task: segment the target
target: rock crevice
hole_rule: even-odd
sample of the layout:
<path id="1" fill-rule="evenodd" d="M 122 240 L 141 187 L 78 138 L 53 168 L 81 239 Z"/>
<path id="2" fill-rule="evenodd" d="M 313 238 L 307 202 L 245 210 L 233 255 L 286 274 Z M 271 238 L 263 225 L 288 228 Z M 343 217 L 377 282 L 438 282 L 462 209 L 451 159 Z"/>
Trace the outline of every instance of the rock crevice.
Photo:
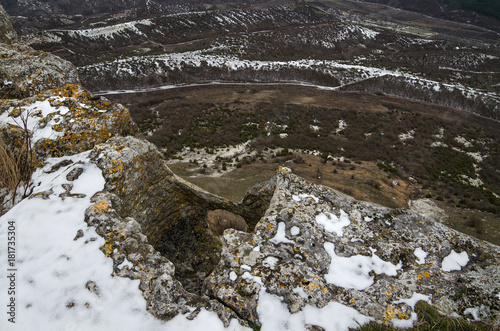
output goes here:
<path id="1" fill-rule="evenodd" d="M 265 207 L 265 196 L 261 199 L 256 191 L 252 196 L 240 204 L 212 195 L 180 179 L 171 172 L 158 150 L 151 143 L 132 137 L 113 138 L 106 144 L 99 146 L 91 153 L 91 157 L 102 170 L 107 183 L 105 189 L 120 198 L 115 206 L 117 213 L 124 217 L 132 217 L 140 224 L 150 244 L 176 266 L 176 276 L 189 291 L 200 294 L 203 280 L 209 275 L 220 261 L 221 245 L 219 237 L 210 231 L 207 222 L 207 214 L 209 210 L 223 209 L 252 220 L 256 219 Z"/>

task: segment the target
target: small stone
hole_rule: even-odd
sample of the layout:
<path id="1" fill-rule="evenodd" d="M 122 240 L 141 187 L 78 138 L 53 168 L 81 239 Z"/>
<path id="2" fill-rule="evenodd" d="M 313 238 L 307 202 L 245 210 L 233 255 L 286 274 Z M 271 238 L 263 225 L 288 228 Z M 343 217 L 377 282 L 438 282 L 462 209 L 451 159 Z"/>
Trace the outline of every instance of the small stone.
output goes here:
<path id="1" fill-rule="evenodd" d="M 83 232 L 80 228 L 77 232 L 77 233 L 73 240 L 75 241 L 82 237 L 83 237 L 84 233 Z"/>
<path id="2" fill-rule="evenodd" d="M 47 200 L 52 193 L 53 195 L 53 191 L 51 188 L 50 190 L 37 193 L 33 194 L 29 197 L 30 199 L 35 198 L 41 198 Z"/>
<path id="3" fill-rule="evenodd" d="M 96 283 L 92 281 L 88 281 L 85 286 L 86 288 L 86 289 L 95 294 L 98 296 L 100 296 L 100 292 L 99 288 L 96 284 Z"/>
<path id="4" fill-rule="evenodd" d="M 79 177 L 83 172 L 83 168 L 78 168 L 80 167 L 72 169 L 66 176 L 66 179 L 69 181 L 74 181 L 79 178 Z"/>
<path id="5" fill-rule="evenodd" d="M 72 164 L 74 162 L 70 160 L 64 160 L 60 162 L 51 167 L 51 169 L 45 172 L 48 173 L 52 173 L 58 170 L 63 167 L 65 167 Z"/>

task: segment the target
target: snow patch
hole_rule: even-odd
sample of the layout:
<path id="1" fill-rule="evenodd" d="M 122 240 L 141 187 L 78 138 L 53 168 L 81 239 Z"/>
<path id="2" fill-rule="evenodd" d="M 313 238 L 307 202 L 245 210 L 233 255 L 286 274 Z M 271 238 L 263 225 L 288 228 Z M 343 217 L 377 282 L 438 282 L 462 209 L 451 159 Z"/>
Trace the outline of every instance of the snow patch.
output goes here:
<path id="1" fill-rule="evenodd" d="M 419 247 L 415 249 L 414 254 L 418 259 L 417 262 L 419 264 L 424 264 L 425 262 L 425 258 L 427 257 L 428 253 L 424 251 L 423 250 L 421 247 Z"/>
<path id="2" fill-rule="evenodd" d="M 286 238 L 286 226 L 284 222 L 280 222 L 278 225 L 277 233 L 276 234 L 270 241 L 276 244 L 285 243 L 293 243 L 295 242 Z"/>
<path id="3" fill-rule="evenodd" d="M 374 254 L 370 258 L 370 256 L 357 255 L 349 257 L 345 257 L 337 256 L 335 252 L 335 244 L 328 242 L 324 242 L 324 248 L 331 258 L 331 262 L 328 274 L 325 275 L 325 279 L 328 283 L 348 289 L 364 290 L 372 285 L 374 281 L 373 277 L 369 275 L 370 271 L 373 271 L 378 274 L 382 274 L 383 273 L 390 276 L 397 276 L 397 270 L 401 269 L 402 265 L 401 262 L 397 265 L 384 261 Z"/>
<path id="4" fill-rule="evenodd" d="M 458 136 L 454 138 L 455 141 L 461 144 L 465 147 L 468 148 L 473 146 L 473 144 L 466 139 L 460 136 Z"/>
<path id="5" fill-rule="evenodd" d="M 442 262 L 442 266 L 441 269 L 446 272 L 448 272 L 456 270 L 461 270 L 461 268 L 466 266 L 469 260 L 469 258 L 467 252 L 465 251 L 458 253 L 456 251 L 452 250 L 449 255 L 444 258 Z"/>
<path id="6" fill-rule="evenodd" d="M 411 130 L 406 133 L 402 133 L 398 135 L 399 140 L 403 142 L 407 140 L 413 139 L 414 137 L 415 131 L 413 130 Z"/>
<path id="7" fill-rule="evenodd" d="M 268 256 L 267 258 L 263 260 L 263 264 L 264 266 L 268 266 L 271 270 L 274 270 L 276 266 L 276 265 L 279 260 L 278 258 L 272 256 Z"/>
<path id="8" fill-rule="evenodd" d="M 319 308 L 307 305 L 301 311 L 294 314 L 290 314 L 289 310 L 281 297 L 268 293 L 265 288 L 261 288 L 259 295 L 259 300 L 257 308 L 257 312 L 259 316 L 259 320 L 262 324 L 262 331 L 288 330 L 295 331 L 302 331 L 306 329 L 306 325 L 316 325 L 321 327 L 326 331 L 347 331 L 370 322 L 374 319 L 361 314 L 354 309 L 341 304 L 337 302 L 331 302 L 323 308 Z M 295 292 L 300 295 L 300 291 Z"/>
<path id="9" fill-rule="evenodd" d="M 319 202 L 319 198 L 315 197 L 314 195 L 306 194 L 301 194 L 297 195 L 292 195 L 292 199 L 297 202 L 299 202 L 306 199 L 310 199 L 315 202 L 313 203 L 317 203 Z"/>
<path id="10" fill-rule="evenodd" d="M 420 301 L 424 301 L 428 303 L 430 303 L 430 296 L 418 293 L 413 293 L 412 297 L 408 299 L 402 299 L 398 301 L 392 302 L 395 304 L 404 303 L 411 307 L 413 310 L 415 307 L 416 303 Z"/>
<path id="11" fill-rule="evenodd" d="M 468 308 L 464 310 L 464 315 L 466 315 L 471 314 L 475 321 L 481 321 L 485 319 L 488 319 L 490 315 L 490 308 L 484 305 L 482 305 L 479 307 Z"/>
<path id="12" fill-rule="evenodd" d="M 342 210 L 340 210 L 340 217 L 330 213 L 322 213 L 316 216 L 316 222 L 324 227 L 325 230 L 332 233 L 336 233 L 338 237 L 343 237 L 343 228 L 351 224 L 347 214 Z"/>

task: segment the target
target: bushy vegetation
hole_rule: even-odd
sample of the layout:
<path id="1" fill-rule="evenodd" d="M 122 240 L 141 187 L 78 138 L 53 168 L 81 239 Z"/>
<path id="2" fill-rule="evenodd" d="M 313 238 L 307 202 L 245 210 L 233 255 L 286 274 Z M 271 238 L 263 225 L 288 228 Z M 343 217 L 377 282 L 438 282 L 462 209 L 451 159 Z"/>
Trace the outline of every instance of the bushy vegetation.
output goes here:
<path id="1" fill-rule="evenodd" d="M 166 100 L 159 93 L 157 98 L 150 98 L 147 102 L 131 105 L 132 115 L 144 132 L 152 132 L 148 139 L 160 147 L 166 147 L 166 156 L 173 156 L 184 148 L 203 148 L 210 153 L 215 148 L 240 144 L 251 140 L 253 149 L 258 151 L 267 148 L 279 148 L 276 156 L 283 157 L 292 150 L 319 151 L 324 157 L 324 162 L 328 162 L 328 155 L 341 156 L 356 161 L 369 161 L 379 165 L 389 177 L 406 179 L 412 176 L 420 182 L 425 190 L 412 198 L 428 195 L 453 207 L 476 209 L 492 213 L 500 212 L 500 200 L 493 193 L 500 194 L 500 177 L 498 173 L 500 132 L 491 127 L 484 127 L 468 118 L 444 119 L 419 111 L 416 105 L 406 107 L 390 102 L 381 102 L 386 111 L 357 111 L 336 108 L 290 104 L 270 101 L 253 103 L 242 101 L 258 91 L 248 90 L 232 103 L 219 104 L 200 102 L 196 104 L 177 96 L 175 100 Z M 258 156 L 249 160 L 224 160 L 226 167 L 258 160 Z M 479 164 L 468 153 L 477 153 L 485 156 Z M 467 147 L 455 139 L 459 135 L 472 143 Z M 398 135 L 413 131 L 412 138 L 401 140 Z M 477 186 L 471 184 L 470 180 L 481 180 Z M 340 122 L 344 122 L 348 125 L 339 131 Z M 164 106 L 173 102 L 176 106 Z M 442 130 L 443 136 L 437 138 Z M 200 90 L 193 93 L 204 93 Z"/>
<path id="2" fill-rule="evenodd" d="M 30 189 L 29 185 L 34 168 L 33 163 L 33 151 L 31 147 L 31 143 L 30 132 L 25 128 L 22 132 L 23 138 L 9 144 L 4 143 L 4 139 L 0 138 L 0 190 L 6 190 L 7 194 L 2 194 L 4 205 L 9 206 L 13 205 L 16 201 L 18 193 L 24 198 L 30 194 Z M 8 141 L 13 139 L 4 134 L 3 138 Z M 3 208 L 2 203 L 0 203 L 0 214 Z M 19 188 L 23 188 L 22 192 L 18 192 Z"/>
<path id="3" fill-rule="evenodd" d="M 500 2 L 493 0 L 438 0 L 440 3 L 448 5 L 454 9 L 471 9 L 481 13 L 487 15 L 500 19 Z"/>

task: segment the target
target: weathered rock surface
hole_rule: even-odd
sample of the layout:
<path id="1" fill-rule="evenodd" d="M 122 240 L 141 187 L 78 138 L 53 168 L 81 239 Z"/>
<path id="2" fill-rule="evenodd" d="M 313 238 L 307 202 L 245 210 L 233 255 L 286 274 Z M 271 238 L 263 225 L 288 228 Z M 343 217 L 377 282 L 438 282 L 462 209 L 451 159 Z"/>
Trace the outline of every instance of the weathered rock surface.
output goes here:
<path id="1" fill-rule="evenodd" d="M 16 43 L 17 35 L 13 28 L 10 17 L 0 5 L 0 93 L 3 98 L 22 98 L 29 97 L 48 89 L 54 89 L 69 84 L 78 84 L 79 80 L 77 70 L 71 63 L 51 54 L 36 50 L 24 44 Z"/>
<path id="2" fill-rule="evenodd" d="M 236 204 L 208 193 L 180 179 L 169 170 L 157 148 L 146 141 L 131 137 L 110 139 L 106 144 L 98 146 L 90 156 L 102 170 L 107 182 L 106 191 L 113 193 L 119 198 L 114 207 L 122 217 L 132 217 L 140 224 L 151 245 L 174 264 L 176 268 L 175 275 L 187 289 L 195 293 L 199 293 L 203 281 L 212 271 L 220 260 L 221 243 L 219 237 L 209 230 L 206 218 L 209 210 L 221 209 L 230 211 L 245 218 L 249 215 L 252 220 L 263 215 L 262 204 L 255 207 L 262 199 L 247 199 L 247 203 Z"/>
<path id="3" fill-rule="evenodd" d="M 1 127 L 2 139 L 12 146 L 21 146 L 25 138 L 25 130 L 23 122 L 27 121 L 27 127 L 35 155 L 35 164 L 41 164 L 46 157 L 56 157 L 78 153 L 91 149 L 97 144 L 103 143 L 112 137 L 137 133 L 137 129 L 131 118 L 129 111 L 120 104 L 114 104 L 103 98 L 95 98 L 79 85 L 70 84 L 56 89 L 44 91 L 30 98 L 18 99 L 6 99 L 0 100 L 0 118 L 6 123 Z"/>
<path id="4" fill-rule="evenodd" d="M 277 175 L 275 192 L 269 208 L 251 235 L 228 229 L 223 237 L 222 261 L 205 283 L 205 290 L 236 310 L 239 315 L 255 324 L 259 324 L 258 305 L 262 289 L 276 296 L 294 313 L 308 305 L 322 308 L 332 301 L 341 303 L 377 320 L 387 322 L 395 318 L 408 319 L 413 314 L 412 307 L 400 300 L 409 299 L 416 293 L 426 295 L 433 304 L 445 314 L 479 319 L 498 325 L 500 316 L 500 268 L 498 263 L 500 252 L 498 247 L 472 238 L 406 210 L 393 210 L 363 202 L 359 202 L 325 187 L 314 185 L 282 168 Z M 454 261 L 452 271 L 446 265 L 455 253 L 462 254 L 467 260 L 461 267 Z M 480 306 L 484 314 L 472 317 L 469 312 Z"/>
<path id="5" fill-rule="evenodd" d="M 55 88 L 69 84 L 79 84 L 78 74 L 74 66 L 69 62 L 50 54 L 41 51 L 37 51 L 28 46 L 20 44 L 10 44 L 0 43 L 0 91 L 5 97 L 18 98 L 23 98 L 32 96 L 45 90 Z"/>
<path id="6" fill-rule="evenodd" d="M 0 43 L 7 43 L 9 44 L 17 40 L 17 34 L 12 25 L 12 22 L 10 17 L 3 7 L 4 6 L 0 5 Z"/>

